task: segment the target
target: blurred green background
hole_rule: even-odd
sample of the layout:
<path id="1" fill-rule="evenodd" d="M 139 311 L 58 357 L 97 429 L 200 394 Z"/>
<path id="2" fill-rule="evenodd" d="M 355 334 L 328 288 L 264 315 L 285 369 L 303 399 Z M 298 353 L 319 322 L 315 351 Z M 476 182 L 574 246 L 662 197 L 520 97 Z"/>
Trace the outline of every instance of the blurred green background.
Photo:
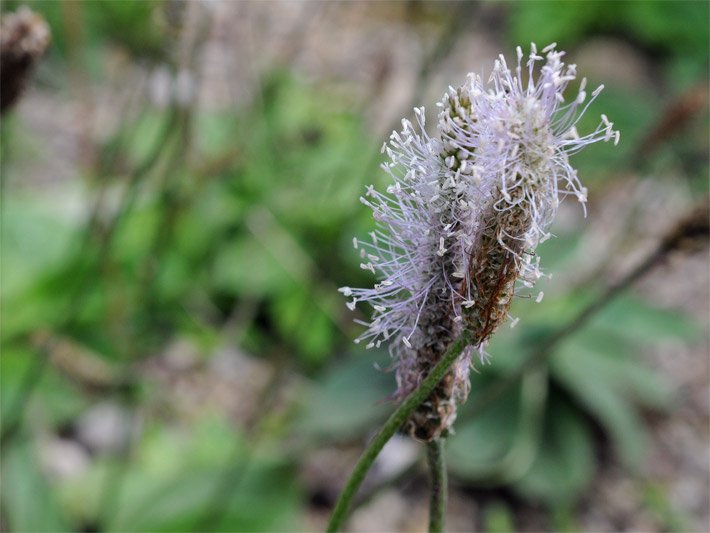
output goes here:
<path id="1" fill-rule="evenodd" d="M 559 330 L 604 289 L 638 264 L 686 211 L 708 195 L 708 59 L 710 3 L 704 2 L 445 2 L 73 1 L 28 2 L 51 26 L 53 41 L 21 103 L 1 121 L 2 318 L 0 372 L 2 427 L 0 526 L 5 531 L 295 531 L 323 529 L 331 507 L 367 438 L 394 407 L 386 399 L 395 389 L 386 351 L 365 351 L 351 342 L 360 332 L 336 287 L 371 285 L 371 274 L 360 269 L 350 240 L 373 229 L 370 213 L 357 200 L 367 184 L 385 185 L 380 145 L 414 105 L 426 105 L 433 124 L 434 101 L 471 71 L 487 73 L 497 53 L 556 41 L 592 85 L 607 85 L 578 128 L 590 129 L 605 112 L 623 133 L 620 146 L 594 145 L 573 160 L 591 196 L 586 220 L 577 205 L 563 204 L 552 239 L 539 248 L 543 267 L 554 279 L 542 283 L 544 302 L 516 301 L 512 313 L 522 319 L 516 329 L 502 328 L 489 348 L 493 363 L 472 373 L 472 392 L 448 445 L 451 486 L 448 526 L 452 531 L 584 530 L 703 531 L 708 523 L 708 251 L 677 253 L 600 311 L 506 393 L 475 412 L 470 408 L 495 383 L 513 374 L 546 334 Z M 420 446 L 401 437 L 388 446 L 365 485 L 349 525 L 352 531 L 423 531 L 426 525 L 427 479 Z M 20 5 L 6 0 L 4 13 Z"/>

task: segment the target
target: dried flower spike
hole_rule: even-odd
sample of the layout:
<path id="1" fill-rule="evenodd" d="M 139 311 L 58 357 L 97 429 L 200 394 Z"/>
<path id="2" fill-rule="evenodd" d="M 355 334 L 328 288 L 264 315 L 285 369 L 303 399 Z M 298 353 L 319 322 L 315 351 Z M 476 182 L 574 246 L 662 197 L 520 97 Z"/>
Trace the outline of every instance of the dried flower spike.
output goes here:
<path id="1" fill-rule="evenodd" d="M 0 75 L 3 81 L 0 87 L 0 112 L 4 112 L 14 104 L 20 96 L 35 65 L 46 49 L 50 40 L 50 32 L 49 27 L 42 17 L 23 5 L 14 13 L 10 13 L 3 16 L 0 26 Z"/>
<path id="2" fill-rule="evenodd" d="M 483 361 L 485 345 L 497 327 L 508 318 L 508 308 L 518 286 L 532 287 L 541 274 L 534 248 L 546 238 L 561 196 L 572 195 L 584 205 L 587 195 L 567 157 L 594 142 L 620 139 L 605 115 L 592 133 L 580 138 L 575 127 L 581 116 L 603 87 L 596 89 L 587 105 L 584 78 L 573 101 L 566 102 L 563 95 L 568 84 L 577 78 L 575 65 L 565 65 L 554 44 L 545 48 L 540 56 L 534 44 L 524 66 L 522 49 L 517 48 L 517 65 L 512 71 L 501 54 L 487 83 L 471 73 L 462 87 L 448 89 L 441 102 L 436 136 L 426 134 L 424 108 L 415 109 L 417 127 L 405 119 L 401 133 L 394 132 L 383 149 L 391 161 L 382 165 L 394 181 L 384 194 L 370 186 L 361 201 L 372 209 L 377 225 L 370 242 L 353 240 L 363 259 L 361 267 L 381 276 L 374 288 L 341 288 L 353 310 L 358 302 L 370 303 L 374 311 L 366 331 L 356 341 L 366 341 L 369 348 L 387 341 L 395 362 L 399 399 L 413 391 L 465 328 L 474 339 L 430 397 L 407 422 L 411 436 L 426 442 L 446 434 L 456 418 L 456 405 L 466 399 L 470 387 L 468 375 L 472 351 L 477 350 Z"/>

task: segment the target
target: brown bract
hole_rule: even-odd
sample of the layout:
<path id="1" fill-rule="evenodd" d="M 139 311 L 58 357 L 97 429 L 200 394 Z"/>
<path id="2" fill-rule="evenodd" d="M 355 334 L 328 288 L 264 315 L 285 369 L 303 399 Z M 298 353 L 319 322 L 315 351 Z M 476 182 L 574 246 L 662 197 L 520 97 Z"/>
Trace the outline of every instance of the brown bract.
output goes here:
<path id="1" fill-rule="evenodd" d="M 499 325 L 506 320 L 515 289 L 515 285 L 520 273 L 519 262 L 524 246 L 524 236 L 531 224 L 529 211 L 525 209 L 512 209 L 499 214 L 492 208 L 487 219 L 493 222 L 483 230 L 471 253 L 470 272 L 471 295 L 474 302 L 473 306 L 463 309 L 463 314 L 466 325 L 478 345 L 484 345 Z"/>

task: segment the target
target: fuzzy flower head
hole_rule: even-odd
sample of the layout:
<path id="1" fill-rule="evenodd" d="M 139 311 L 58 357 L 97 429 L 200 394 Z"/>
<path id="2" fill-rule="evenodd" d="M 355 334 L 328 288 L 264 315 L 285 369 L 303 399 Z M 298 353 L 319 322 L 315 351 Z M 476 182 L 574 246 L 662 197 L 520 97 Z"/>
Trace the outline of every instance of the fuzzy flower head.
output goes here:
<path id="1" fill-rule="evenodd" d="M 603 87 L 596 88 L 587 104 L 586 79 L 582 79 L 574 99 L 567 101 L 564 96 L 568 84 L 576 79 L 576 66 L 563 64 L 564 52 L 556 51 L 553 43 L 539 54 L 533 43 L 526 62 L 518 46 L 516 66 L 512 71 L 501 54 L 487 83 L 472 73 L 461 88 L 450 87 L 439 104 L 437 135 L 426 134 L 424 108 L 415 108 L 416 126 L 404 119 L 401 133 L 394 132 L 383 148 L 391 160 L 382 166 L 394 181 L 383 194 L 370 186 L 361 201 L 372 209 L 377 226 L 369 242 L 353 240 L 363 259 L 361 266 L 380 277 L 374 288 L 342 288 L 351 310 L 361 301 L 373 307 L 372 319 L 358 341 L 366 341 L 369 348 L 387 341 L 395 361 L 400 397 L 410 393 L 427 374 L 465 327 L 474 340 L 409 426 L 413 435 L 426 441 L 439 436 L 453 424 L 456 404 L 464 400 L 468 392 L 468 370 L 472 348 L 485 357 L 484 347 L 494 330 L 507 319 L 510 302 L 518 286 L 531 287 L 541 275 L 534 248 L 549 236 L 548 229 L 556 213 L 561 197 L 572 195 L 584 206 L 586 194 L 568 157 L 590 143 L 620 139 L 605 115 L 594 132 L 581 137 L 576 131 L 577 122 Z"/>

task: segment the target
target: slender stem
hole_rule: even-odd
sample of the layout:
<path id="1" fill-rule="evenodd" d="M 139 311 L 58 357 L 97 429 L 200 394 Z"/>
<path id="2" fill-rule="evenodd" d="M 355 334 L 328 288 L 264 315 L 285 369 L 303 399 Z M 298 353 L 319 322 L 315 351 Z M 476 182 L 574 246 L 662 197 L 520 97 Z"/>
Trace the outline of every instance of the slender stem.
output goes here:
<path id="1" fill-rule="evenodd" d="M 447 476 L 444 457 L 444 439 L 435 439 L 427 444 L 427 459 L 431 475 L 431 485 L 429 527 L 429 533 L 442 533 L 444 528 L 445 516 L 447 497 Z"/>
<path id="2" fill-rule="evenodd" d="M 431 393 L 441 380 L 462 351 L 470 342 L 469 337 L 465 332 L 452 344 L 442 358 L 423 381 L 417 389 L 411 393 L 389 418 L 372 440 L 359 459 L 336 504 L 327 528 L 327 532 L 334 532 L 340 529 L 349 506 L 369 469 L 384 446 L 399 429 L 414 411 Z"/>

